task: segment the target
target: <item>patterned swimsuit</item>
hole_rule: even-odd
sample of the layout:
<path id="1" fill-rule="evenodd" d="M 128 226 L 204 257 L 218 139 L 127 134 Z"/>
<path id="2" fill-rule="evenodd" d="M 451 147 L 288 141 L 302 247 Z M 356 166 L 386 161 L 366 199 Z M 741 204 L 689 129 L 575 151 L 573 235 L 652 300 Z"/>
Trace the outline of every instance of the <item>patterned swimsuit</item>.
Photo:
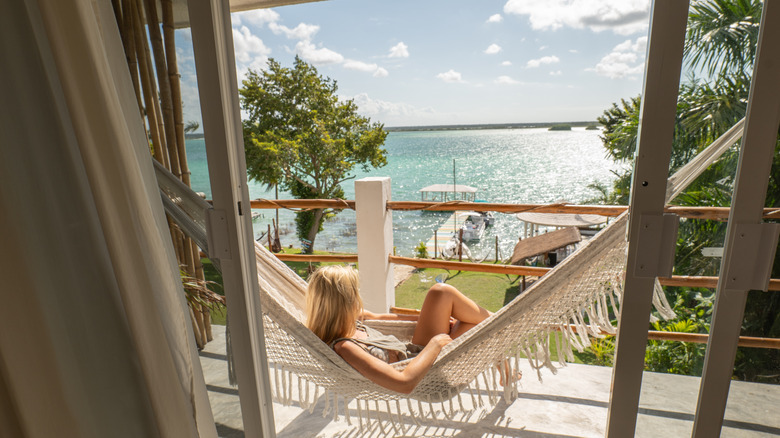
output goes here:
<path id="1" fill-rule="evenodd" d="M 387 363 L 391 363 L 391 352 L 397 353 L 397 362 L 415 357 L 424 347 L 411 343 L 406 343 L 402 342 L 394 336 L 390 335 L 386 335 L 372 328 L 365 325 L 360 321 L 357 321 L 357 329 L 366 333 L 366 339 L 346 338 L 337 338 L 329 344 L 332 349 L 339 341 L 351 341 L 373 356 Z"/>

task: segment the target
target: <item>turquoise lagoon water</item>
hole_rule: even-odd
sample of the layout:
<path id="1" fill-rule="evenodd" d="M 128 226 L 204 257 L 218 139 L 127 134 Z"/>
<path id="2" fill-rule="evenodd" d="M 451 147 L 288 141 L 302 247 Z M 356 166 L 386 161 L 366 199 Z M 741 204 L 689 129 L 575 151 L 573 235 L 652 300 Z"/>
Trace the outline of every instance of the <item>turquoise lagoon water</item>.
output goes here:
<path id="1" fill-rule="evenodd" d="M 591 183 L 611 184 L 615 176 L 611 171 L 618 168 L 605 155 L 598 131 L 575 128 L 571 131 L 552 131 L 540 129 L 523 129 L 434 131 L 389 132 L 385 145 L 388 163 L 385 167 L 368 172 L 356 171 L 355 179 L 371 176 L 385 176 L 391 178 L 393 200 L 420 201 L 419 190 L 427 185 L 453 182 L 453 158 L 455 162 L 457 183 L 477 187 L 477 199 L 499 203 L 546 203 L 564 200 L 573 203 L 582 203 L 597 196 L 597 192 L 587 187 Z M 413 212 L 393 211 L 394 244 L 399 255 L 411 255 L 419 242 L 428 240 L 450 213 Z M 326 222 L 315 242 L 315 249 L 328 251 L 357 252 L 355 216 L 353 211 L 345 210 Z M 522 231 L 522 223 L 512 215 L 496 213 L 496 225 L 487 232 L 481 242 L 470 246 L 474 255 L 494 257 L 496 235 L 502 257 L 507 257 Z M 187 150 L 193 189 L 210 195 L 204 140 L 187 140 Z M 281 241 L 284 246 L 301 246 L 295 235 L 294 212 L 280 210 Z M 272 210 L 258 210 L 263 216 L 253 221 L 256 239 L 264 233 L 276 213 Z M 250 198 L 274 198 L 274 191 L 266 191 L 261 184 L 249 181 Z M 347 199 L 354 199 L 354 181 L 349 181 L 343 184 Z M 290 194 L 279 192 L 280 199 L 290 199 Z"/>

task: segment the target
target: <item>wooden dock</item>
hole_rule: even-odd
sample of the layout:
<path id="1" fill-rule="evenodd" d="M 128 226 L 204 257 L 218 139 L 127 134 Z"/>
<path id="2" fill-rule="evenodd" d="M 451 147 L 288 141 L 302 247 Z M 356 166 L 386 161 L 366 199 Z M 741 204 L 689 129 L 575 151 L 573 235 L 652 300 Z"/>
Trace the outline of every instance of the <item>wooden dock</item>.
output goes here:
<path id="1" fill-rule="evenodd" d="M 462 211 L 456 211 L 445 220 L 436 231 L 434 235 L 432 235 L 426 243 L 427 250 L 429 257 L 440 256 L 443 248 L 452 237 L 457 234 L 466 216 L 470 212 Z"/>

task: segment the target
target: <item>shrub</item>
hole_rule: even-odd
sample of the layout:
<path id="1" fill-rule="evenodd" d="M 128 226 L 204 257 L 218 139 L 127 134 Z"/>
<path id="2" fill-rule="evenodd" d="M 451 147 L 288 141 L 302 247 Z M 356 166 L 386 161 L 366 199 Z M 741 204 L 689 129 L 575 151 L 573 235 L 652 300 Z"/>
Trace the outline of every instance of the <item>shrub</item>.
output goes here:
<path id="1" fill-rule="evenodd" d="M 417 246 L 415 249 L 416 257 L 421 258 L 429 258 L 429 255 L 427 249 L 426 243 L 421 241 Z"/>

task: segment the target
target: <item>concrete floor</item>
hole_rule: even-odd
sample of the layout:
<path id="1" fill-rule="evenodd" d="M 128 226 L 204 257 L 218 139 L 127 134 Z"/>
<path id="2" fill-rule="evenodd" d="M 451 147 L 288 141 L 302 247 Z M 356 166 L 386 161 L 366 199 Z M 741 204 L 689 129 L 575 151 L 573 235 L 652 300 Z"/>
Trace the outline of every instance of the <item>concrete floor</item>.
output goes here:
<path id="1" fill-rule="evenodd" d="M 354 419 L 351 427 L 343 418 L 335 422 L 330 415 L 323 419 L 323 403 L 318 403 L 311 414 L 297 406 L 283 406 L 274 402 L 275 425 L 278 437 L 340 437 L 344 438 L 402 436 L 428 437 L 451 436 L 464 438 L 479 437 L 520 437 L 527 438 L 604 437 L 611 379 L 611 368 L 572 364 L 553 375 L 547 371 L 543 372 L 544 383 L 540 382 L 530 368 L 523 369 L 524 381 L 519 398 L 509 405 L 500 401 L 493 409 L 481 409 L 469 415 L 457 413 L 453 419 L 421 420 L 419 426 L 408 416 L 404 434 L 388 428 L 381 430 L 377 425 L 359 430 Z M 699 378 L 648 372 L 644 373 L 636 437 L 690 437 L 698 394 Z M 721 437 L 780 437 L 780 386 L 740 382 L 733 382 Z M 221 437 L 244 437 L 237 389 L 228 384 L 223 326 L 214 326 L 215 339 L 201 352 L 201 360 L 218 431 Z"/>

